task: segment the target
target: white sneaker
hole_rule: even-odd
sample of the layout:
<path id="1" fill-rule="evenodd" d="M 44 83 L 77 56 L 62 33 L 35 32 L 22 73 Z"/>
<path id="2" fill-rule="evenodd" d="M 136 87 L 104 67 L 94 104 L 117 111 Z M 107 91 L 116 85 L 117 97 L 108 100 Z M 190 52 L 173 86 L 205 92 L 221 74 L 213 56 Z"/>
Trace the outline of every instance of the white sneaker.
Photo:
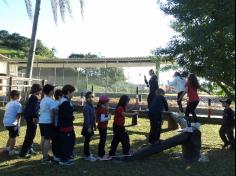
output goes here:
<path id="1" fill-rule="evenodd" d="M 19 155 L 21 153 L 19 151 L 11 150 L 13 151 L 9 151 L 8 155 L 11 156 Z"/>
<path id="2" fill-rule="evenodd" d="M 92 155 L 88 156 L 90 157 L 85 157 L 85 161 L 96 162 L 98 160 Z"/>
<path id="3" fill-rule="evenodd" d="M 193 128 L 191 127 L 186 127 L 188 128 L 185 128 L 184 127 L 183 132 L 189 133 L 193 133 Z"/>
<path id="4" fill-rule="evenodd" d="M 98 157 L 98 160 L 103 161 L 110 161 L 112 159 L 109 155 L 105 155 L 102 157 Z"/>
<path id="5" fill-rule="evenodd" d="M 62 161 L 61 160 L 60 158 L 54 156 L 53 159 L 53 161 L 58 162 Z"/>
<path id="6" fill-rule="evenodd" d="M 60 165 L 65 166 L 69 166 L 74 165 L 74 162 L 72 161 L 63 161 L 65 162 L 60 161 L 59 164 Z"/>

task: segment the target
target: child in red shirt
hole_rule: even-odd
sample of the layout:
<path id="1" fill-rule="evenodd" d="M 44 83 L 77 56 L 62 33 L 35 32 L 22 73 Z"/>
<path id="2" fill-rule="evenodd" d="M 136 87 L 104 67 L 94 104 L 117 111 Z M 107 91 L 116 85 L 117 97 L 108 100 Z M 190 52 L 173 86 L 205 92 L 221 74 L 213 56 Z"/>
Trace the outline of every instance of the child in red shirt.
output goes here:
<path id="1" fill-rule="evenodd" d="M 111 146 L 111 150 L 110 150 L 109 154 L 111 157 L 115 156 L 119 143 L 121 142 L 123 149 L 123 154 L 126 155 L 130 155 L 130 141 L 128 133 L 127 133 L 124 124 L 125 126 L 125 116 L 133 116 L 138 114 L 136 113 L 126 113 L 126 109 L 129 103 L 130 99 L 127 95 L 123 95 L 120 99 L 116 109 L 115 112 L 115 116 L 113 126 L 113 130 L 114 134 Z"/>
<path id="2" fill-rule="evenodd" d="M 102 161 L 109 160 L 110 160 L 110 157 L 106 156 L 105 153 L 105 146 L 107 137 L 107 133 L 108 121 L 109 121 L 111 116 L 109 114 L 109 97 L 105 95 L 104 95 L 99 98 L 99 102 L 97 107 L 97 111 L 96 111 L 98 127 L 100 138 L 100 140 L 98 150 L 98 159 Z"/>

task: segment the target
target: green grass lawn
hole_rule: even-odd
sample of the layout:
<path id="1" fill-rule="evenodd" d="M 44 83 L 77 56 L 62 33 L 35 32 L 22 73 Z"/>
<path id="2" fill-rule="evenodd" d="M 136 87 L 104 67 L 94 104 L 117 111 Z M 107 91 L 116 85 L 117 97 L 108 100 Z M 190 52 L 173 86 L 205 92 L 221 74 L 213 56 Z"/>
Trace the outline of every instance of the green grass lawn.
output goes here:
<path id="1" fill-rule="evenodd" d="M 235 175 L 235 153 L 230 151 L 221 151 L 221 145 L 222 143 L 218 135 L 219 125 L 202 125 L 202 152 L 208 155 L 210 162 L 204 163 L 198 163 L 190 164 L 186 163 L 179 158 L 174 157 L 174 154 L 181 152 L 181 147 L 179 146 L 168 150 L 160 154 L 147 158 L 144 160 L 128 163 L 115 163 L 114 161 L 90 163 L 79 159 L 76 162 L 75 166 L 63 167 L 56 165 L 44 166 L 40 165 L 41 156 L 39 155 L 29 160 L 25 160 L 16 158 L 10 158 L 1 152 L 0 157 L 0 176 L 133 176 L 208 176 L 231 176 Z M 140 119 L 140 126 L 127 128 L 129 132 L 133 149 L 140 147 L 142 144 L 147 143 L 146 139 L 148 134 L 149 126 L 148 120 L 144 119 Z M 79 156 L 82 156 L 83 146 L 83 140 L 80 134 L 81 132 L 81 126 L 82 120 L 81 115 L 78 115 L 76 122 L 77 143 L 76 147 L 76 151 Z M 5 144 L 7 139 L 7 133 L 2 126 L 0 129 L 0 145 L 1 151 Z M 97 153 L 98 135 L 95 135 L 91 145 L 92 150 L 95 155 Z M 18 139 L 17 147 L 21 147 L 25 132 L 25 127 L 22 127 L 21 131 L 21 135 Z M 178 133 L 176 132 L 166 132 L 162 134 L 162 139 L 166 139 Z M 108 136 L 107 149 L 108 151 L 112 136 L 112 131 L 109 131 Z M 39 150 L 39 144 L 40 138 L 38 132 L 35 145 Z M 127 125 L 131 123 L 131 121 L 127 119 Z M 2 122 L 2 116 L 0 110 L 0 119 Z M 121 153 L 121 148 L 119 148 L 119 153 Z M 166 128 L 166 122 L 163 127 Z"/>

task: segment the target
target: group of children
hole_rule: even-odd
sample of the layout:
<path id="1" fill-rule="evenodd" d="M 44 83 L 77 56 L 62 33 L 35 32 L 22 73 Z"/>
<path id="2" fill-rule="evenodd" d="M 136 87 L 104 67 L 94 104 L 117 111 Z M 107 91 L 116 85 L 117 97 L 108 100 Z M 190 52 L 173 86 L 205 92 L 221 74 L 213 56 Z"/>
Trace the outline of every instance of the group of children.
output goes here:
<path id="1" fill-rule="evenodd" d="M 71 101 L 74 95 L 75 89 L 72 85 L 65 85 L 60 91 L 59 89 L 54 92 L 54 86 L 47 84 L 43 88 L 38 84 L 34 84 L 31 89 L 31 94 L 23 112 L 22 106 L 19 102 L 20 97 L 20 93 L 15 90 L 10 92 L 11 100 L 7 105 L 3 121 L 4 125 L 9 132 L 9 138 L 5 150 L 9 156 L 18 155 L 23 158 L 29 158 L 36 153 L 33 148 L 33 142 L 36 134 L 37 124 L 39 124 L 41 135 L 41 148 L 43 157 L 42 164 L 50 164 L 53 160 L 61 165 L 72 165 L 75 159 L 74 148 L 76 139 L 73 122 L 75 119 L 74 114 L 75 108 Z M 84 159 L 88 161 L 95 162 L 97 159 L 102 160 L 109 160 L 115 157 L 118 146 L 121 142 L 123 150 L 123 155 L 128 156 L 132 155 L 129 136 L 125 128 L 125 117 L 137 115 L 137 112 L 131 113 L 127 113 L 127 109 L 130 99 L 128 96 L 124 95 L 121 97 L 115 111 L 113 126 L 113 137 L 110 150 L 107 155 L 105 149 L 107 137 L 108 123 L 111 118 L 109 111 L 109 97 L 105 95 L 101 96 L 98 103 L 97 108 L 94 108 L 94 96 L 92 92 L 87 92 L 85 96 L 86 100 L 83 110 L 84 121 L 83 125 L 82 134 L 84 137 Z M 158 89 L 149 106 L 150 129 L 149 142 L 151 146 L 160 142 L 160 138 L 162 122 L 162 113 L 168 110 L 168 104 L 164 96 L 165 94 L 164 90 Z M 234 129 L 234 111 L 230 108 L 231 100 L 222 101 L 223 106 L 225 107 L 223 120 L 223 124 L 220 130 L 220 135 L 224 143 L 223 148 L 229 147 L 231 149 L 235 149 L 235 143 L 233 131 Z M 195 75 L 190 74 L 187 80 L 186 87 L 186 91 L 183 91 L 180 98 L 187 92 L 189 99 L 185 115 L 187 120 L 188 128 L 192 127 L 188 118 L 191 112 L 195 122 L 198 122 L 195 110 L 199 102 L 199 98 L 197 91 L 200 87 Z M 23 114 L 27 127 L 25 138 L 20 152 L 15 151 L 16 137 L 19 135 L 21 116 Z M 98 129 L 100 137 L 100 141 L 98 147 L 98 158 L 93 156 L 90 149 L 90 143 L 96 129 Z M 49 149 L 52 149 L 54 157 L 49 156 Z M 186 132 L 192 132 L 188 130 Z"/>

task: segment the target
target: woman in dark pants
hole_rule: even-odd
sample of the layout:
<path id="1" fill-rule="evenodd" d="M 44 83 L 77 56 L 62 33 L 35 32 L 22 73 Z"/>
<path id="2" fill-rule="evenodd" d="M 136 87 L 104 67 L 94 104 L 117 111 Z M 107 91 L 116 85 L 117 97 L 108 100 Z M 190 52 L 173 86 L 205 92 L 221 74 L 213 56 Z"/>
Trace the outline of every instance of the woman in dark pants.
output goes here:
<path id="1" fill-rule="evenodd" d="M 148 86 L 150 90 L 149 91 L 148 100 L 147 98 L 148 103 L 148 107 L 149 109 L 151 105 L 154 98 L 155 98 L 156 94 L 156 92 L 159 88 L 158 82 L 158 78 L 155 73 L 154 70 L 150 70 L 149 73 L 151 77 L 149 81 L 147 81 L 147 77 L 146 76 L 144 77 L 146 85 L 147 85 L 147 88 Z"/>
<path id="2" fill-rule="evenodd" d="M 191 124 L 189 118 L 189 117 L 191 113 L 194 120 L 193 127 L 197 128 L 198 130 L 200 127 L 200 123 L 198 123 L 197 115 L 196 112 L 195 112 L 200 101 L 199 95 L 198 94 L 198 90 L 202 90 L 208 93 L 210 93 L 206 90 L 205 90 L 201 87 L 197 78 L 194 74 L 189 74 L 188 79 L 187 77 L 186 90 L 184 93 L 180 98 L 182 99 L 185 94 L 187 93 L 188 97 L 187 108 L 186 107 L 185 117 L 187 121 L 188 125 L 188 128 L 184 129 L 188 132 L 192 132 L 194 130 L 191 128 Z"/>

